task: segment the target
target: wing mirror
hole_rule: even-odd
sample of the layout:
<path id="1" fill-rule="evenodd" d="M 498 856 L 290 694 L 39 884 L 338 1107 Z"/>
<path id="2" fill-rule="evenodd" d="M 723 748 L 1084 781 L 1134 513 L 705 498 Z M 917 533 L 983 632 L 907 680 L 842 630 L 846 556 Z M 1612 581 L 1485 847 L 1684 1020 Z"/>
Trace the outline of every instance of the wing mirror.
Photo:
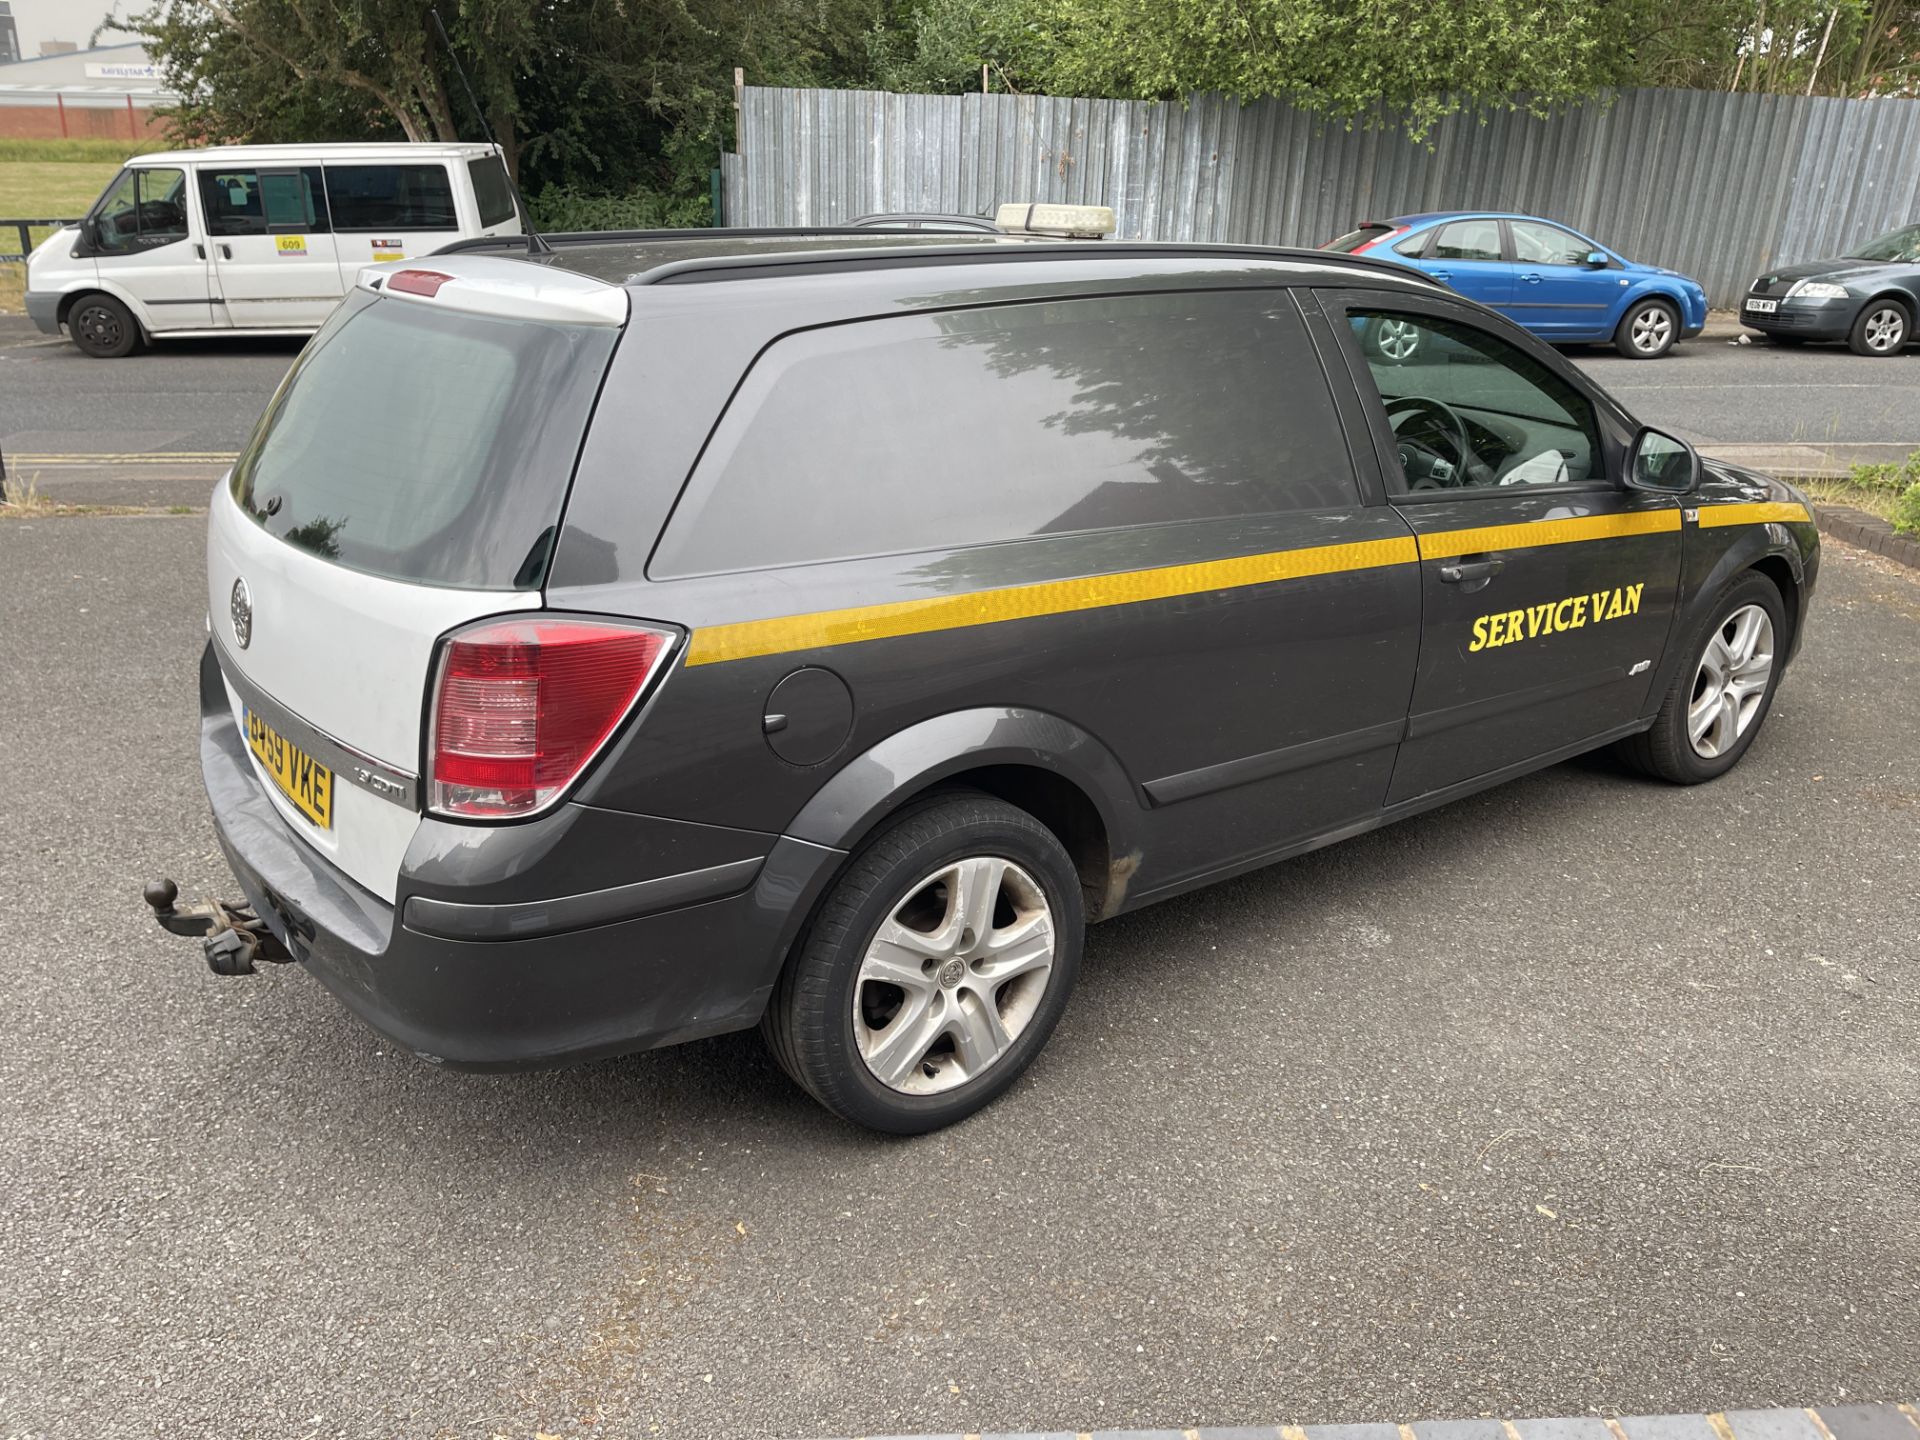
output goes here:
<path id="1" fill-rule="evenodd" d="M 1603 252 L 1597 251 L 1591 251 L 1586 255 L 1584 263 L 1589 268 L 1606 268 L 1611 264 L 1610 257 Z"/>
<path id="2" fill-rule="evenodd" d="M 1642 427 L 1631 448 L 1626 480 L 1628 488 L 1661 494 L 1680 495 L 1691 493 L 1698 485 L 1701 473 L 1699 456 L 1692 446 L 1684 441 L 1649 427 Z"/>

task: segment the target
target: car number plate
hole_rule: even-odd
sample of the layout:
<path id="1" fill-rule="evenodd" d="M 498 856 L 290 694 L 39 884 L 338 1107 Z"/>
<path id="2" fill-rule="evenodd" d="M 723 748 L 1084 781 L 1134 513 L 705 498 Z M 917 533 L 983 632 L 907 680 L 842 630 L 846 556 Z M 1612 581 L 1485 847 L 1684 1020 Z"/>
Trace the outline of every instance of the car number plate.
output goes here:
<path id="1" fill-rule="evenodd" d="M 276 786 L 295 807 L 319 828 L 331 829 L 333 773 L 276 732 L 254 712 L 249 709 L 246 713 L 246 733 L 249 747 Z"/>
<path id="2" fill-rule="evenodd" d="M 1745 301 L 1746 310 L 1759 313 L 1773 313 L 1777 311 L 1779 301 L 1771 299 L 1758 299 L 1750 298 Z"/>

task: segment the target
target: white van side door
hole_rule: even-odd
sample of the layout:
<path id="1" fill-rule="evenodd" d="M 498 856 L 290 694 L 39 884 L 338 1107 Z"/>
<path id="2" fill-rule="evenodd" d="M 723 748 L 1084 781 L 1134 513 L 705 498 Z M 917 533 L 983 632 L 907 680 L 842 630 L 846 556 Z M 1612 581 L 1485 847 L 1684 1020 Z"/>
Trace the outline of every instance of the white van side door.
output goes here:
<path id="1" fill-rule="evenodd" d="M 151 333 L 208 328 L 215 324 L 209 302 L 208 268 L 202 236 L 196 232 L 187 172 L 178 167 L 129 166 L 106 192 L 86 221 L 78 250 L 95 261 L 101 286 L 132 301 L 141 324 Z"/>
<path id="2" fill-rule="evenodd" d="M 319 166 L 198 165 L 197 178 L 218 301 L 224 304 L 231 326 L 241 329 L 309 329 L 321 325 L 344 294 Z"/>
<path id="3" fill-rule="evenodd" d="M 332 216 L 344 286 L 352 286 L 364 265 L 425 255 L 465 233 L 446 161 L 417 161 L 326 164 L 327 201 Z"/>

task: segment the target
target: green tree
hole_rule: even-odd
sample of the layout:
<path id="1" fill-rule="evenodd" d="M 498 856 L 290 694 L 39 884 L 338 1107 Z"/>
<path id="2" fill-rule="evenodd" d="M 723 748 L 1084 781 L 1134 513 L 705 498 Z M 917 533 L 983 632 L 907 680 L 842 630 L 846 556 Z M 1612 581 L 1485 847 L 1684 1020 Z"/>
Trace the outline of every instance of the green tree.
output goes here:
<path id="1" fill-rule="evenodd" d="M 758 84 L 841 85 L 864 79 L 870 70 L 868 36 L 887 14 L 884 0 L 564 0 L 442 0 L 441 14 L 490 124 L 530 194 L 552 183 L 599 195 L 648 188 L 684 195 L 704 194 L 707 174 L 730 131 L 733 68 L 742 65 Z M 150 37 L 150 49 L 183 99 L 172 119 L 187 140 L 476 139 L 479 127 L 430 17 L 430 0 L 159 0 L 121 23 Z"/>

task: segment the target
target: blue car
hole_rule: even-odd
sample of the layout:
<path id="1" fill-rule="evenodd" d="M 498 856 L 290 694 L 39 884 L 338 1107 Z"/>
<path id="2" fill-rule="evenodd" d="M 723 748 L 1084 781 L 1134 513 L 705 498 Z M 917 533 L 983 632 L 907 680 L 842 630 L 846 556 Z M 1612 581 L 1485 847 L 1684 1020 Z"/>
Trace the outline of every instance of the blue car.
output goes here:
<path id="1" fill-rule="evenodd" d="M 1558 344 L 1611 342 L 1625 357 L 1647 359 L 1665 355 L 1679 339 L 1699 334 L 1706 322 L 1706 295 L 1700 284 L 1673 270 L 1632 262 L 1585 236 L 1549 220 L 1520 215 L 1436 211 L 1365 224 L 1320 248 L 1396 260 L 1433 276 L 1460 293 L 1501 312 L 1545 340 Z"/>

